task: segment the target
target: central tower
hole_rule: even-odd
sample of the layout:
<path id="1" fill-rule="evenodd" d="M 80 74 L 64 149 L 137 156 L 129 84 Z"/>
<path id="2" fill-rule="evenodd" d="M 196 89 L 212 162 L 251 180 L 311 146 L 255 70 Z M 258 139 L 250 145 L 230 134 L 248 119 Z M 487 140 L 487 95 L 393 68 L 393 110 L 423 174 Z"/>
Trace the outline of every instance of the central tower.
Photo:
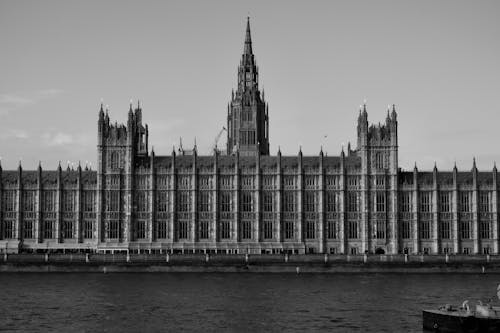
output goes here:
<path id="1" fill-rule="evenodd" d="M 246 34 L 243 55 L 238 70 L 238 84 L 236 94 L 233 89 L 230 103 L 228 105 L 227 134 L 228 132 L 227 151 L 229 155 L 236 154 L 238 151 L 241 156 L 269 155 L 269 137 L 268 114 L 268 106 L 264 99 L 264 93 L 261 94 L 258 87 L 258 69 L 252 49 L 252 45 L 249 18 L 247 18 Z"/>

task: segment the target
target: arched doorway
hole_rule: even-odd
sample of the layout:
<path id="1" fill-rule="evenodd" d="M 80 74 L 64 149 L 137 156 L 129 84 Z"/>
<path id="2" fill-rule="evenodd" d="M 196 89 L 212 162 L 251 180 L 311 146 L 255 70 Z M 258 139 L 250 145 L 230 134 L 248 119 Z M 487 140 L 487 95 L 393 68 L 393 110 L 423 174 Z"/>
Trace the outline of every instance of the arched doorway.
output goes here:
<path id="1" fill-rule="evenodd" d="M 379 247 L 379 249 L 378 247 L 375 251 L 375 254 L 385 254 L 385 250 L 384 249 Z"/>

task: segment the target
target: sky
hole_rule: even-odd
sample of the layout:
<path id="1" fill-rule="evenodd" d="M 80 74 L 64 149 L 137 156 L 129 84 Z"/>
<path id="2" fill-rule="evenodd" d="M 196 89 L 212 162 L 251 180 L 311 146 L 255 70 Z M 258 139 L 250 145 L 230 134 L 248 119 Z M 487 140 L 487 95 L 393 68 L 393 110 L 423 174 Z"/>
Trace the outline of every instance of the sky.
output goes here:
<path id="1" fill-rule="evenodd" d="M 369 123 L 384 122 L 388 104 L 395 104 L 398 113 L 399 163 L 403 169 L 412 169 L 415 161 L 420 170 L 431 169 L 436 161 L 439 170 L 451 169 L 456 160 L 458 170 L 470 170 L 475 156 L 479 170 L 491 170 L 495 161 L 500 162 L 500 132 L 497 128 L 500 120 L 500 1 L 178 1 L 0 1 L 0 154 L 3 169 L 15 169 L 21 159 L 24 169 L 35 169 L 40 161 L 45 169 L 55 169 L 58 163 L 96 163 L 97 121 L 101 98 L 109 108 L 111 120 L 125 124 L 130 101 L 140 100 L 143 111 L 143 121 L 149 124 L 150 144 L 158 155 L 168 155 L 181 136 L 185 147 L 192 147 L 196 137 L 199 154 L 210 154 L 215 138 L 226 122 L 227 104 L 237 81 L 237 67 L 243 51 L 246 17 L 250 16 L 254 52 L 259 68 L 259 84 L 269 104 L 271 154 L 276 154 L 279 146 L 284 155 L 297 155 L 300 146 L 305 155 L 318 155 L 321 145 L 328 155 L 338 155 L 349 140 L 355 148 L 358 108 L 366 99 Z M 226 139 L 224 135 L 217 146 L 225 146 Z"/>

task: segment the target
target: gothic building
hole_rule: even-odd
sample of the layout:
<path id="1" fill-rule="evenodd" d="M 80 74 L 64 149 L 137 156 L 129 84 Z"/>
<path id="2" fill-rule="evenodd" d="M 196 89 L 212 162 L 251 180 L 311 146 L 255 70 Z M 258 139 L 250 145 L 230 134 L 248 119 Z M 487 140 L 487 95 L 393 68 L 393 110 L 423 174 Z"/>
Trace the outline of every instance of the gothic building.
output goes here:
<path id="1" fill-rule="evenodd" d="M 496 166 L 489 172 L 479 172 L 474 162 L 471 170 L 466 172 L 433 170 L 429 172 L 415 170 L 408 172 L 398 169 L 398 122 L 395 107 L 389 109 L 383 125 L 369 125 L 366 104 L 360 110 L 357 125 L 357 147 L 337 156 L 325 156 L 321 150 L 316 156 L 304 156 L 300 150 L 296 156 L 269 155 L 268 107 L 258 85 L 258 69 L 252 49 L 250 27 L 248 22 L 243 54 L 238 70 L 238 85 L 227 107 L 227 151 L 215 150 L 212 156 L 198 156 L 197 152 L 157 156 L 148 146 L 148 126 L 143 124 L 141 106 L 129 108 L 127 125 L 111 124 L 107 109 L 99 109 L 97 132 L 97 171 L 86 168 L 68 169 L 26 171 L 20 166 L 14 171 L 0 171 L 0 252 L 34 251 L 108 251 L 195 253 L 334 253 L 345 254 L 378 253 L 470 254 L 499 252 L 498 225 L 498 183 Z"/>

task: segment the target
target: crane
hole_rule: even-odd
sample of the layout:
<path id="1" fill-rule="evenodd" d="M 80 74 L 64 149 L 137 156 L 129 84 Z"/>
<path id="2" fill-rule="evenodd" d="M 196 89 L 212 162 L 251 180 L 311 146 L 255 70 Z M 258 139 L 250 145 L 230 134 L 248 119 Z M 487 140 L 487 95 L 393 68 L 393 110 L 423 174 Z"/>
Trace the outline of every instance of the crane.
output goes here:
<path id="1" fill-rule="evenodd" d="M 214 142 L 212 146 L 212 151 L 217 150 L 218 150 L 217 147 L 218 142 L 220 139 L 224 131 L 226 131 L 226 128 L 223 126 L 221 130 L 220 130 L 218 134 L 215 138 Z"/>

